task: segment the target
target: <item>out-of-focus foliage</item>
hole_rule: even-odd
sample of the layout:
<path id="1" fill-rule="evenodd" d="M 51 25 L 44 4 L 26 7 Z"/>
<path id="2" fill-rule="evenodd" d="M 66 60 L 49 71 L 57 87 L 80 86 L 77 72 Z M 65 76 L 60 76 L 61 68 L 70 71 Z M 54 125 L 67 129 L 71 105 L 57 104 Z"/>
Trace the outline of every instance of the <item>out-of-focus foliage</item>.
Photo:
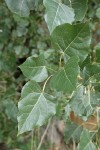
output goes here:
<path id="1" fill-rule="evenodd" d="M 42 14 L 43 12 L 41 7 L 39 13 L 33 12 L 31 14 L 29 18 L 21 18 L 18 16 L 14 14 L 14 15 L 9 11 L 7 7 L 3 1 L 0 1 L 0 115 L 0 144 L 0 150 L 2 150 L 4 144 L 6 145 L 7 149 L 12 149 L 16 148 L 28 150 L 30 147 L 30 139 L 31 135 L 29 136 L 26 135 L 24 136 L 17 137 L 17 111 L 18 113 L 17 106 L 18 100 L 20 96 L 20 91 L 22 87 L 22 85 L 26 82 L 18 66 L 24 62 L 29 55 L 37 56 L 40 52 L 42 54 L 45 50 L 45 56 L 47 59 L 51 55 L 52 55 L 53 50 L 50 48 L 49 44 L 50 42 L 47 36 L 48 31 L 45 27 L 45 24 L 43 20 Z M 23 145 L 26 140 L 27 144 L 27 145 Z M 29 143 L 29 147 L 28 148 L 28 143 Z"/>
<path id="2" fill-rule="evenodd" d="M 17 109 L 17 104 L 19 100 L 20 94 L 22 87 L 26 82 L 18 66 L 24 62 L 28 56 L 32 55 L 35 57 L 39 55 L 44 53 L 45 58 L 47 61 L 47 65 L 48 65 L 49 61 L 54 69 L 57 69 L 57 65 L 59 56 L 54 51 L 50 46 L 50 41 L 48 38 L 48 31 L 44 22 L 43 13 L 43 9 L 41 5 L 38 14 L 35 10 L 31 11 L 30 16 L 27 18 L 21 18 L 15 14 L 12 14 L 8 9 L 3 0 L 1 1 L 0 2 L 0 115 L 0 150 L 2 150 L 5 144 L 8 150 L 14 149 L 16 148 L 24 150 L 28 150 L 30 149 L 31 141 L 31 134 L 29 133 L 22 136 L 16 136 L 17 134 L 17 118 L 16 120 L 18 110 Z M 87 18 L 91 18 L 90 22 L 90 26 L 92 30 L 93 35 L 91 47 L 92 47 L 93 52 L 96 52 L 96 58 L 94 54 L 92 57 L 95 63 L 96 60 L 99 64 L 100 62 L 100 26 L 100 4 L 99 0 L 90 0 L 89 3 L 89 8 L 85 19 L 87 20 Z M 58 104 L 57 108 L 57 115 L 61 118 L 62 118 L 63 110 L 61 115 L 61 110 L 59 115 L 59 109 L 64 105 L 65 107 L 65 99 L 60 92 L 59 93 L 55 93 L 56 97 L 58 96 L 58 103 L 62 99 L 61 105 Z M 34 147 L 36 147 L 37 146 L 40 139 L 38 132 L 37 128 L 34 134 Z M 98 82 L 99 78 L 97 75 L 96 79 L 93 79 L 92 80 L 94 85 L 97 90 L 97 92 L 100 92 L 100 85 L 95 85 L 95 80 Z M 72 125 L 72 129 L 69 129 L 74 132 L 74 131 L 77 127 L 76 125 Z M 87 58 L 82 65 L 89 63 L 90 60 Z M 98 145 L 100 145 L 100 135 L 98 132 Z M 85 132 L 88 134 L 88 131 L 84 131 L 81 135 L 81 139 L 83 138 L 82 137 Z M 73 137 L 77 138 L 74 135 L 78 133 L 72 133 L 71 139 Z M 66 139 L 70 138 L 65 136 L 65 140 Z M 46 149 L 43 146 L 43 150 Z M 51 68 L 49 71 L 52 72 Z M 79 137 L 76 139 L 79 140 Z M 49 91 L 49 89 L 46 90 Z M 71 126 L 68 127 L 71 128 Z M 70 112 L 70 107 L 69 110 Z M 23 144 L 26 143 L 25 145 Z"/>

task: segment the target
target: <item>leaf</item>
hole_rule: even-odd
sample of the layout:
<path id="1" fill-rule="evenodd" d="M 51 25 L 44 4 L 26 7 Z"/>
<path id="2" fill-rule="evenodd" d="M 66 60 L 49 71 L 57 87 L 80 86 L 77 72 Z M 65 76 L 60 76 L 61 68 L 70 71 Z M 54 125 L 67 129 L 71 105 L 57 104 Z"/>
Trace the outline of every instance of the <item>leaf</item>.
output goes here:
<path id="1" fill-rule="evenodd" d="M 68 23 L 72 24 L 72 23 L 74 20 L 74 13 L 73 9 L 63 4 L 62 4 L 60 0 L 51 0 L 47 1 L 49 0 L 44 0 L 44 5 L 46 8 L 46 12 L 45 19 L 48 25 L 48 27 L 51 34 L 52 32 L 56 26 L 66 23 Z"/>
<path id="2" fill-rule="evenodd" d="M 48 75 L 45 63 L 44 56 L 42 55 L 38 57 L 29 57 L 20 67 L 21 70 L 25 76 L 29 79 L 33 80 L 37 82 L 43 82 L 48 76 Z"/>
<path id="3" fill-rule="evenodd" d="M 93 108 L 91 104 L 91 97 L 90 92 L 86 91 L 86 94 L 85 91 L 85 87 L 84 86 L 80 86 L 76 91 L 73 96 L 70 102 L 70 105 L 73 111 L 79 116 L 86 116 L 87 117 L 91 115 L 93 111 Z"/>
<path id="4" fill-rule="evenodd" d="M 27 82 L 23 88 L 22 87 L 21 95 L 21 99 L 34 92 L 41 92 L 41 89 L 39 85 L 37 84 L 39 83 L 35 83 L 37 82 L 30 80 L 32 81 Z"/>
<path id="5" fill-rule="evenodd" d="M 84 84 L 88 83 L 89 80 L 94 76 L 98 74 L 100 74 L 100 64 L 89 64 L 85 66 L 83 70 Z"/>
<path id="6" fill-rule="evenodd" d="M 82 130 L 82 127 L 77 125 L 74 123 L 68 123 L 66 124 L 65 135 L 65 140 L 68 141 L 71 139 L 74 139 L 76 142 L 76 140 L 79 141 Z"/>
<path id="7" fill-rule="evenodd" d="M 90 134 L 87 129 L 84 129 L 82 133 L 80 138 L 80 142 L 78 146 L 78 150 L 97 150 L 96 147 L 91 140 Z"/>
<path id="8" fill-rule="evenodd" d="M 78 57 L 75 56 L 75 57 L 70 58 L 63 68 L 62 68 L 56 73 L 54 75 L 51 79 L 51 82 L 50 83 L 52 88 L 56 89 L 57 91 L 70 92 L 71 92 L 76 89 L 77 78 L 78 72 L 78 61 L 79 61 Z"/>
<path id="9" fill-rule="evenodd" d="M 100 20 L 100 6 L 98 9 L 97 7 L 96 14 L 97 18 L 99 18 Z"/>
<path id="10" fill-rule="evenodd" d="M 27 131 L 29 131 L 33 129 L 34 127 L 43 125 L 47 119 L 51 116 L 55 114 L 56 110 L 55 109 L 55 104 L 50 101 L 52 96 L 50 96 L 47 94 L 42 93 L 40 90 L 40 89 L 39 85 L 35 85 L 38 83 L 32 82 L 31 84 L 31 81 L 27 83 L 24 87 L 22 91 L 21 100 L 18 104 L 19 111 L 18 122 L 18 133 L 21 134 Z M 37 92 L 35 92 L 36 90 Z M 38 92 L 39 90 L 40 92 Z M 38 88 L 39 86 L 39 89 Z"/>
<path id="11" fill-rule="evenodd" d="M 17 120 L 17 116 L 18 110 L 15 104 L 12 100 L 8 99 L 3 101 L 3 106 L 5 107 L 5 111 L 9 119 L 10 119 L 16 122 Z"/>
<path id="12" fill-rule="evenodd" d="M 52 38 L 52 43 L 55 49 L 58 50 L 62 51 L 68 55 L 68 56 L 73 57 L 71 56 L 75 56 L 77 55 L 80 59 L 81 62 L 85 60 L 88 55 L 90 47 L 91 39 L 89 27 L 90 26 L 86 23 L 81 23 L 83 24 L 72 25 L 68 24 L 64 24 L 57 27 L 56 28 L 53 32 L 51 36 Z"/>
<path id="13" fill-rule="evenodd" d="M 37 6 L 40 0 L 36 1 L 38 0 L 5 0 L 5 2 L 6 2 L 9 9 L 13 12 L 23 17 L 25 17 L 29 16 L 30 12 L 30 10 L 31 10 L 35 9 L 33 8 Z"/>
<path id="14" fill-rule="evenodd" d="M 96 132 L 98 127 L 98 125 L 97 116 L 95 115 L 93 115 L 86 120 L 86 117 L 84 120 L 82 119 L 73 112 L 70 113 L 70 118 L 71 122 L 73 122 L 80 126 L 81 126 L 87 129 L 92 132 Z"/>
<path id="15" fill-rule="evenodd" d="M 78 21 L 82 21 L 84 18 L 87 10 L 88 2 L 87 0 L 80 0 L 82 1 L 78 0 L 64 0 L 65 4 L 68 6 L 73 8 L 75 13 L 75 20 Z"/>
<path id="16" fill-rule="evenodd" d="M 69 104 L 67 104 L 65 108 L 65 118 L 68 118 L 70 115 L 71 109 Z"/>
<path id="17" fill-rule="evenodd" d="M 96 62 L 100 63 L 100 43 L 99 43 L 95 46 L 96 56 Z"/>

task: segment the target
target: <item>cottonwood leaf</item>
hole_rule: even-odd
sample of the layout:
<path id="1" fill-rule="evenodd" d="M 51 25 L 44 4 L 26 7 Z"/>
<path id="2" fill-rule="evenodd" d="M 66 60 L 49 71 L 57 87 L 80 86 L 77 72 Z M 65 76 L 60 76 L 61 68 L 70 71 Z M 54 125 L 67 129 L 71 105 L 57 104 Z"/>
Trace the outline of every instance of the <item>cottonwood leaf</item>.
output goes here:
<path id="1" fill-rule="evenodd" d="M 82 21 L 85 16 L 87 10 L 88 2 L 87 0 L 64 0 L 64 3 L 68 6 L 73 8 L 75 13 L 75 20 L 78 21 Z"/>
<path id="2" fill-rule="evenodd" d="M 21 95 L 21 99 L 34 92 L 41 92 L 41 89 L 38 83 L 34 81 L 30 80 L 32 81 L 27 82 L 23 88 L 22 87 Z"/>
<path id="3" fill-rule="evenodd" d="M 97 149 L 93 142 L 91 141 L 91 137 L 89 131 L 86 129 L 84 129 L 82 133 L 80 138 L 80 142 L 78 146 L 78 150 L 97 150 Z"/>
<path id="4" fill-rule="evenodd" d="M 91 103 L 91 96 L 92 96 L 90 92 L 91 91 L 85 91 L 85 87 L 84 86 L 80 86 L 76 91 L 73 96 L 70 102 L 70 105 L 73 111 L 79 116 L 86 116 L 87 117 L 91 115 L 93 111 L 93 107 Z"/>
<path id="5" fill-rule="evenodd" d="M 37 82 L 41 82 L 45 80 L 48 76 L 48 73 L 46 68 L 45 59 L 43 55 L 38 56 L 40 57 L 29 57 L 20 67 L 20 68 L 23 73 L 28 79 L 35 80 Z"/>
<path id="6" fill-rule="evenodd" d="M 38 86 L 40 85 L 37 85 L 33 82 L 32 84 L 31 81 L 27 83 L 24 87 L 22 91 L 21 101 L 18 104 L 19 113 L 18 120 L 18 133 L 21 134 L 27 131 L 29 131 L 33 129 L 34 127 L 38 126 L 42 126 L 48 118 L 56 113 L 55 104 L 50 101 L 52 96 L 49 96 L 49 95 L 42 92 L 33 92 L 36 91 L 40 91 L 40 87 L 38 90 Z M 35 87 L 36 85 L 36 89 L 35 91 Z"/>
<path id="7" fill-rule="evenodd" d="M 30 12 L 30 10 L 31 10 L 35 9 L 33 8 L 37 6 L 40 0 L 5 0 L 5 2 L 6 2 L 9 9 L 13 12 L 21 16 L 25 17 L 29 16 Z"/>
<path id="8" fill-rule="evenodd" d="M 57 73 L 56 72 L 52 78 L 50 83 L 52 88 L 57 90 L 58 91 L 71 92 L 76 89 L 77 78 L 78 72 L 78 61 L 79 61 L 78 57 L 75 56 L 75 57 L 70 58 L 63 68 L 61 68 Z"/>
<path id="9" fill-rule="evenodd" d="M 64 24 L 57 27 L 56 28 L 53 32 L 51 36 L 52 38 L 52 43 L 55 49 L 58 50 L 62 51 L 67 54 L 67 55 L 71 57 L 71 56 L 75 56 L 75 55 L 79 56 L 81 62 L 85 60 L 88 55 L 90 47 L 91 39 L 89 27 L 90 26 L 86 23 L 81 23 L 83 24 L 72 25 L 68 24 Z"/>
<path id="10" fill-rule="evenodd" d="M 77 141 L 75 140 L 79 141 L 82 130 L 82 126 L 79 126 L 74 123 L 67 123 L 66 126 L 65 131 L 64 135 L 65 133 L 65 140 L 68 141 L 71 139 L 75 139 L 73 140 Z"/>
<path id="11" fill-rule="evenodd" d="M 100 74 L 100 64 L 89 64 L 85 66 L 83 70 L 83 72 L 84 84 L 88 83 L 88 82 L 93 76 L 98 75 Z"/>
<path id="12" fill-rule="evenodd" d="M 66 23 L 72 24 L 72 23 L 74 20 L 74 13 L 73 9 L 63 4 L 62 4 L 60 0 L 44 0 L 44 5 L 46 9 L 46 13 L 45 18 L 46 22 L 47 22 L 50 33 L 52 33 L 52 32 L 56 26 Z"/>

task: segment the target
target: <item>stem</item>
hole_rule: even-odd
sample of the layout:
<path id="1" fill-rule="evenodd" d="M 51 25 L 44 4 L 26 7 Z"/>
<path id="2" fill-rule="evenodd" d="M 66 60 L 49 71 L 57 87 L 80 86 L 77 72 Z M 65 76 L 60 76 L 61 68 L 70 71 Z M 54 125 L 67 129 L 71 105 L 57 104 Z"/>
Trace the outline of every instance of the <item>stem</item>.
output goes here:
<path id="1" fill-rule="evenodd" d="M 70 4 L 70 7 L 72 7 L 71 0 L 69 0 Z"/>
<path id="2" fill-rule="evenodd" d="M 100 107 L 97 107 L 96 111 L 97 113 L 97 119 L 98 129 L 100 126 L 99 124 L 100 120 L 99 115 Z"/>
<path id="3" fill-rule="evenodd" d="M 33 150 L 33 131 L 32 129 L 31 141 L 31 150 Z"/>
<path id="4" fill-rule="evenodd" d="M 73 138 L 73 150 L 76 150 L 76 144 Z"/>
<path id="5" fill-rule="evenodd" d="M 61 69 L 62 65 L 62 57 L 64 56 L 64 52 L 62 52 L 60 58 L 59 66 Z"/>
<path id="6" fill-rule="evenodd" d="M 42 92 L 44 92 L 46 86 L 48 81 L 53 75 L 52 75 L 48 77 L 44 84 Z"/>
<path id="7" fill-rule="evenodd" d="M 50 118 L 47 126 L 41 138 L 41 140 L 37 149 L 38 150 L 40 150 L 41 146 L 46 135 L 49 127 L 50 125 L 51 120 Z"/>

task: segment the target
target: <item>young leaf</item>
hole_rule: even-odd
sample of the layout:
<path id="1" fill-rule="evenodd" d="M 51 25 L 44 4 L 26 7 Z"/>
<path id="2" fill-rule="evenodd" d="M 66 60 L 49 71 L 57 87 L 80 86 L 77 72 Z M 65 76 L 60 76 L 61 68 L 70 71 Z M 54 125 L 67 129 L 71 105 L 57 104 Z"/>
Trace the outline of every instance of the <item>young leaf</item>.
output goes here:
<path id="1" fill-rule="evenodd" d="M 78 21 L 82 21 L 86 13 L 87 9 L 87 5 L 88 1 L 86 0 L 64 0 L 64 3 L 70 7 L 72 7 L 74 9 L 75 15 L 75 20 Z"/>
<path id="2" fill-rule="evenodd" d="M 31 85 L 31 81 L 27 83 L 24 87 L 22 91 L 21 101 L 18 104 L 19 111 L 18 122 L 18 133 L 21 134 L 27 131 L 29 131 L 33 129 L 34 127 L 43 125 L 46 120 L 51 116 L 55 114 L 56 110 L 55 109 L 55 104 L 50 101 L 51 100 L 51 96 L 45 96 L 47 95 L 41 92 L 33 92 L 36 91 L 40 91 L 40 89 L 39 85 L 38 84 L 37 86 L 34 81 Z M 35 91 L 35 87 L 36 85 L 36 90 Z M 39 87 L 39 89 L 37 88 Z"/>
<path id="3" fill-rule="evenodd" d="M 41 82 L 45 80 L 48 76 L 47 69 L 46 70 L 45 60 L 43 55 L 42 55 L 38 57 L 29 57 L 20 67 L 20 68 L 25 76 L 29 79 L 33 80 L 37 82 Z"/>
<path id="4" fill-rule="evenodd" d="M 91 140 L 90 134 L 87 129 L 84 129 L 82 133 L 80 138 L 80 142 L 78 146 L 78 150 L 97 150 L 96 147 Z"/>
<path id="5" fill-rule="evenodd" d="M 77 78 L 78 72 L 78 61 L 79 61 L 78 57 L 75 56 L 75 57 L 70 58 L 65 66 L 62 68 L 56 73 L 54 75 L 52 78 L 50 83 L 52 88 L 56 89 L 58 91 L 71 92 L 76 89 Z"/>
<path id="6" fill-rule="evenodd" d="M 48 25 L 48 27 L 51 34 L 52 32 L 56 26 L 66 23 L 68 23 L 72 24 L 72 23 L 74 20 L 74 13 L 73 9 L 63 4 L 62 4 L 60 0 L 44 0 L 44 5 L 46 8 L 46 12 L 45 19 Z"/>
<path id="7" fill-rule="evenodd" d="M 30 10 L 33 10 L 35 6 L 37 6 L 39 2 L 39 0 L 5 0 L 9 9 L 13 12 L 23 17 L 25 17 L 29 16 Z"/>
<path id="8" fill-rule="evenodd" d="M 61 25 L 57 27 L 56 28 L 53 32 L 51 36 L 52 36 L 52 43 L 54 47 L 56 50 L 60 50 L 67 54 L 67 55 L 71 57 L 71 56 L 75 56 L 75 55 L 79 56 L 81 62 L 84 61 L 87 56 L 89 52 L 90 47 L 91 39 L 90 33 L 89 26 L 87 23 L 83 23 L 81 24 L 73 25 L 67 24 Z"/>
<path id="9" fill-rule="evenodd" d="M 79 116 L 84 116 L 84 115 L 88 117 L 89 116 L 92 114 L 93 110 L 93 108 L 91 104 L 91 94 L 90 96 L 91 93 L 87 91 L 85 94 L 84 90 L 85 92 L 85 87 L 81 86 L 80 86 L 74 94 L 71 101 L 70 100 L 70 105 L 73 111 Z"/>

